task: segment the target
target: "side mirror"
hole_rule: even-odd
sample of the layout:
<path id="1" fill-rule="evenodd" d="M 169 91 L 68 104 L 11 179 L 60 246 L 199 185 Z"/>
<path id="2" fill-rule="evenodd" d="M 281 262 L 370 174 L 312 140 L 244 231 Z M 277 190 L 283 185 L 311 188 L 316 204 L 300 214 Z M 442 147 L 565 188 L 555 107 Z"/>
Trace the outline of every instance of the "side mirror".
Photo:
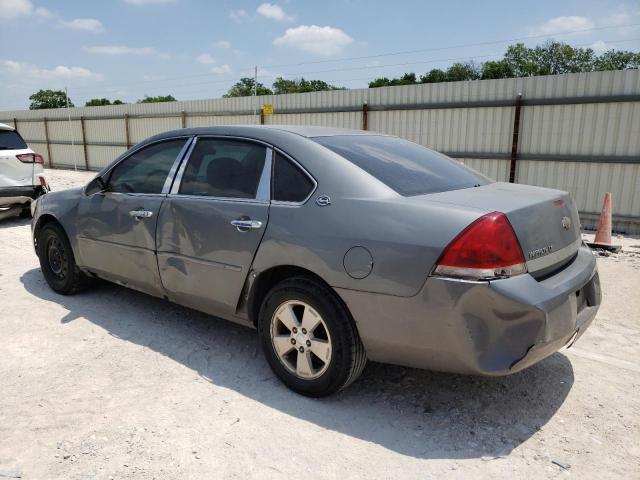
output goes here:
<path id="1" fill-rule="evenodd" d="M 98 193 L 105 191 L 107 187 L 105 182 L 103 178 L 98 175 L 85 187 L 85 195 L 89 196 Z"/>

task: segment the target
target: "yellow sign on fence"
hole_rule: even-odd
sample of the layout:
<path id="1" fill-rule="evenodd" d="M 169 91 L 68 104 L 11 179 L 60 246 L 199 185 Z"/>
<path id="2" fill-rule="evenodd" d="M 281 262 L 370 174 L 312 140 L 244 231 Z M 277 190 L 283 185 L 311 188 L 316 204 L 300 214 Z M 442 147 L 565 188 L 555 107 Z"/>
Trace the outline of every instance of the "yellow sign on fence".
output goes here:
<path id="1" fill-rule="evenodd" d="M 273 115 L 273 105 L 271 104 L 264 104 L 263 107 L 263 114 L 266 115 Z"/>

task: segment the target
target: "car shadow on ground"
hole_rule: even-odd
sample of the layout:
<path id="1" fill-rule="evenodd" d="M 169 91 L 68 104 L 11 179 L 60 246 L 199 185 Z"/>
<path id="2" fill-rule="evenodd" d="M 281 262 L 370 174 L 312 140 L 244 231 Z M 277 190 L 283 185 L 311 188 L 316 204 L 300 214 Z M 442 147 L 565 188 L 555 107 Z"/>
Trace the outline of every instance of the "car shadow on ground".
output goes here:
<path id="1" fill-rule="evenodd" d="M 438 373 L 373 363 L 369 364 L 360 379 L 343 392 L 328 398 L 318 400 L 305 398 L 286 389 L 271 372 L 261 353 L 255 331 L 115 285 L 100 281 L 93 289 L 68 297 L 55 294 L 46 284 L 38 268 L 22 274 L 21 281 L 28 292 L 41 299 L 62 304 L 68 311 L 62 322 L 67 323 L 82 317 L 103 328 L 116 338 L 149 348 L 193 370 L 212 384 L 228 388 L 287 414 L 325 428 L 377 444 L 402 454 L 420 458 L 491 458 L 506 455 L 540 429 L 562 405 L 574 381 L 572 365 L 564 355 L 558 353 L 526 370 L 508 377 L 487 378 Z"/>
<path id="2" fill-rule="evenodd" d="M 29 225 L 31 222 L 31 218 L 24 218 L 19 216 L 19 214 L 15 214 L 11 216 L 7 217 L 3 217 L 0 211 L 0 229 L 5 228 L 14 228 L 18 226 Z"/>

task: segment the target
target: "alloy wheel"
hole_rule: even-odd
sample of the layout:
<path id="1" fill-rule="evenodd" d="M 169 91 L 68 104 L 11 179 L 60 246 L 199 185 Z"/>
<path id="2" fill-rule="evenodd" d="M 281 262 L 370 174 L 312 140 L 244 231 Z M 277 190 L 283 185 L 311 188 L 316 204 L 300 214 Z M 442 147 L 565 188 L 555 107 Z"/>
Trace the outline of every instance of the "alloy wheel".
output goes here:
<path id="1" fill-rule="evenodd" d="M 274 350 L 280 361 L 288 371 L 302 379 L 311 380 L 320 377 L 326 370 L 330 363 L 332 355 L 332 342 L 327 326 L 319 313 L 308 304 L 302 301 L 292 300 L 282 303 L 275 311 L 271 320 L 271 340 Z"/>

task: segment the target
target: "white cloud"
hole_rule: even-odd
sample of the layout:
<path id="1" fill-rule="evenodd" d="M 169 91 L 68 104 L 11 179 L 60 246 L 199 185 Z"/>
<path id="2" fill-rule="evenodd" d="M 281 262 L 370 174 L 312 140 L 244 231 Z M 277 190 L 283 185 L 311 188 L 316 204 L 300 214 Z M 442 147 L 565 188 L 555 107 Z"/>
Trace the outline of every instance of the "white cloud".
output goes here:
<path id="1" fill-rule="evenodd" d="M 80 18 L 67 21 L 61 20 L 60 24 L 64 27 L 76 30 L 87 31 L 95 33 L 103 32 L 104 28 L 102 24 L 99 20 L 91 18 Z"/>
<path id="2" fill-rule="evenodd" d="M 353 39 L 340 29 L 329 26 L 322 27 L 314 25 L 309 26 L 302 25 L 297 27 L 287 29 L 284 35 L 275 39 L 274 44 L 280 46 L 293 46 L 303 51 L 325 56 L 330 56 L 341 52 L 343 48 L 352 43 Z"/>
<path id="3" fill-rule="evenodd" d="M 591 44 L 590 48 L 593 49 L 596 54 L 600 54 L 605 52 L 606 51 L 611 49 L 612 47 L 602 40 L 599 40 Z"/>
<path id="4" fill-rule="evenodd" d="M 231 48 L 231 43 L 228 41 L 224 40 L 220 40 L 216 42 L 215 41 L 214 46 L 215 48 L 226 49 Z"/>
<path id="5" fill-rule="evenodd" d="M 279 21 L 292 20 L 293 17 L 289 16 L 280 6 L 276 4 L 267 3 L 263 3 L 257 7 L 256 12 L 260 15 L 267 18 L 272 19 Z"/>
<path id="6" fill-rule="evenodd" d="M 80 79 L 101 80 L 102 76 L 83 67 L 58 65 L 52 69 L 44 69 L 31 64 L 23 63 L 11 60 L 0 61 L 0 67 L 5 72 L 9 74 L 40 80 L 67 79 Z"/>
<path id="7" fill-rule="evenodd" d="M 231 72 L 231 67 L 227 64 L 223 64 L 223 65 L 212 67 L 210 70 L 211 73 L 218 75 L 226 74 Z"/>
<path id="8" fill-rule="evenodd" d="M 196 59 L 200 64 L 206 65 L 215 63 L 215 59 L 209 54 L 207 53 L 203 53 L 199 55 Z"/>
<path id="9" fill-rule="evenodd" d="M 625 37 L 636 36 L 640 27 L 636 24 L 640 23 L 640 8 L 635 10 L 631 10 L 625 6 L 623 6 L 615 13 L 613 13 L 603 19 L 603 26 L 608 26 L 610 25 L 619 27 L 616 31 L 616 33 Z M 634 25 L 632 26 L 626 26 L 628 25 Z"/>
<path id="10" fill-rule="evenodd" d="M 580 16 L 560 16 L 551 19 L 544 23 L 530 28 L 528 30 L 531 35 L 554 35 L 590 29 L 594 27 L 594 23 L 588 18 Z"/>
<path id="11" fill-rule="evenodd" d="M 154 55 L 158 53 L 154 48 L 148 47 L 134 47 L 111 45 L 113 46 L 83 46 L 83 50 L 90 53 L 109 55 Z"/>
<path id="12" fill-rule="evenodd" d="M 35 9 L 33 13 L 37 16 L 43 18 L 49 18 L 54 17 L 54 14 L 45 8 L 41 7 Z"/>
<path id="13" fill-rule="evenodd" d="M 229 18 L 233 20 L 238 23 L 240 23 L 247 15 L 247 14 L 246 10 L 240 9 L 239 10 L 231 11 L 229 14 Z"/>
<path id="14" fill-rule="evenodd" d="M 0 18 L 13 18 L 21 16 L 30 15 L 33 13 L 34 7 L 30 0 L 0 0 Z"/>

